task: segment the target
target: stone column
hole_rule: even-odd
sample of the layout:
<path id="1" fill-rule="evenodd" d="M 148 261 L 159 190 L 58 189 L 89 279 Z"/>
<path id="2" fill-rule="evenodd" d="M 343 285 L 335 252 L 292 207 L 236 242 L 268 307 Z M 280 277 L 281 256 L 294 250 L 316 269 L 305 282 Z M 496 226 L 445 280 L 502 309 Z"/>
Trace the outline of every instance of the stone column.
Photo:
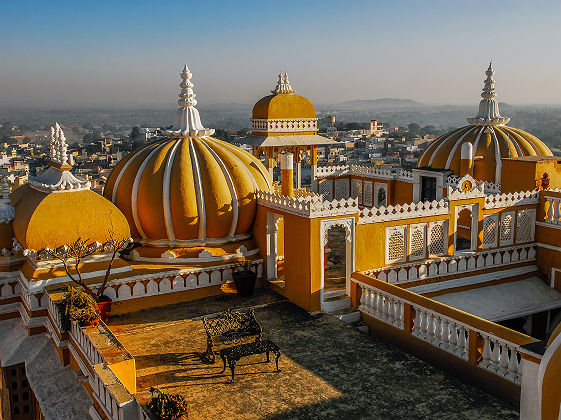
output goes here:
<path id="1" fill-rule="evenodd" d="M 471 175 L 473 166 L 473 147 L 470 142 L 462 143 L 461 150 L 461 160 L 460 177 L 464 177 L 467 173 Z"/>
<path id="2" fill-rule="evenodd" d="M 312 192 L 316 193 L 320 192 L 318 190 L 318 184 L 316 175 L 317 161 L 318 160 L 317 155 L 317 145 L 313 145 L 311 151 L 311 157 L 310 161 L 311 165 L 311 188 Z"/>
<path id="3" fill-rule="evenodd" d="M 301 186 L 301 162 L 300 151 L 296 148 L 294 159 L 296 164 L 295 167 L 295 188 L 300 190 Z"/>
<path id="4" fill-rule="evenodd" d="M 281 194 L 287 196 L 291 197 L 294 195 L 293 174 L 293 153 L 286 153 L 281 154 Z"/>

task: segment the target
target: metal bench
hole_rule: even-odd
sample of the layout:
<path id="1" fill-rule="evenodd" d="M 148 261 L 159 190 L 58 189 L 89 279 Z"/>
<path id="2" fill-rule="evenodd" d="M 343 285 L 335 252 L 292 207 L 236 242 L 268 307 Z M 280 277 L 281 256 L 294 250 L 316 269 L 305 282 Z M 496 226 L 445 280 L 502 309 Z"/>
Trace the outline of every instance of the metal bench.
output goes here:
<path id="1" fill-rule="evenodd" d="M 236 345 L 249 340 L 255 337 L 254 342 L 257 342 L 261 340 L 262 329 L 255 317 L 253 310 L 244 311 L 228 310 L 218 315 L 211 317 L 203 317 L 203 322 L 207 337 L 207 348 L 203 355 L 206 360 L 210 363 L 215 363 L 216 346 L 219 345 L 225 346 Z"/>
<path id="2" fill-rule="evenodd" d="M 269 340 L 261 340 L 253 342 L 225 348 L 219 351 L 221 357 L 223 362 L 223 368 L 220 373 L 224 372 L 226 368 L 226 363 L 227 361 L 231 372 L 231 378 L 229 383 L 234 383 L 234 372 L 236 363 L 243 357 L 250 356 L 250 355 L 266 353 L 268 363 L 270 360 L 270 353 L 276 354 L 276 372 L 280 372 L 278 365 L 278 361 L 281 353 L 278 346 Z"/>

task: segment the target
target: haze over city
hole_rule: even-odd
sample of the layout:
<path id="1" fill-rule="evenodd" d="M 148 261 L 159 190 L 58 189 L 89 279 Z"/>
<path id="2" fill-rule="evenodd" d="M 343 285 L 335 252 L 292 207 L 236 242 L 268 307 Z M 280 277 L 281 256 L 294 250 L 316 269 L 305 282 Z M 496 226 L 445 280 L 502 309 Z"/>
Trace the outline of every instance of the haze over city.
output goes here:
<path id="1" fill-rule="evenodd" d="M 0 28 L 2 59 L 0 107 L 124 107 L 175 106 L 177 73 L 186 62 L 193 72 L 200 106 L 215 103 L 251 103 L 263 93 L 273 88 L 279 71 L 287 71 L 296 91 L 307 96 L 316 104 L 333 104 L 354 99 L 407 98 L 430 104 L 477 104 L 483 78 L 483 70 L 492 59 L 496 74 L 498 100 L 513 104 L 557 104 L 561 103 L 560 55 L 555 52 L 561 42 L 558 20 L 561 10 L 561 2 L 547 2 L 499 1 L 446 2 L 368 1 L 347 2 L 325 1 L 295 2 L 205 2 L 169 1 L 154 7 L 150 2 L 126 1 L 73 2 L 5 1 L 3 5 L 3 23 Z"/>

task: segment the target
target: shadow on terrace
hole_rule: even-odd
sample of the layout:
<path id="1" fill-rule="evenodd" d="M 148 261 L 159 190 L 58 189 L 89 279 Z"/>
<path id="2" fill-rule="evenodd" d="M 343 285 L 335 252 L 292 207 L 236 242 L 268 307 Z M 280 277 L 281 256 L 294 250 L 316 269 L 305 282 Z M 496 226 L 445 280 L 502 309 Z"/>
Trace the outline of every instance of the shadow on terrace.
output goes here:
<path id="1" fill-rule="evenodd" d="M 197 301 L 147 310 L 112 318 L 110 329 L 135 358 L 138 390 L 136 397 L 142 403 L 149 401 L 149 388 L 153 386 L 165 391 L 184 395 L 190 406 L 190 418 L 210 419 L 225 418 L 280 418 L 519 418 L 517 410 L 471 386 L 376 338 L 368 336 L 328 314 L 310 314 L 269 291 L 257 290 L 255 297 L 242 299 L 231 295 L 206 298 Z M 242 358 L 236 368 L 235 384 L 228 385 L 229 373 L 219 374 L 223 364 L 220 359 L 213 365 L 201 363 L 200 355 L 206 347 L 206 336 L 201 317 L 222 311 L 228 308 L 254 308 L 256 316 L 263 328 L 263 336 L 278 344 L 282 353 L 279 364 L 281 372 L 275 372 L 274 362 L 266 363 L 264 354 Z"/>

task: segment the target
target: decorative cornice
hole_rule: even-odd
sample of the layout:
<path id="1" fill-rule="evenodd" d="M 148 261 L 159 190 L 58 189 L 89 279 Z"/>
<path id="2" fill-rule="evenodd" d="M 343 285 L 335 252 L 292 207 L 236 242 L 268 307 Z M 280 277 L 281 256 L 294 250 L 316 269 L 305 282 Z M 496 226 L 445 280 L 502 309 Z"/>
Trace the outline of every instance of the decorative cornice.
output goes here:
<path id="1" fill-rule="evenodd" d="M 499 105 L 495 98 L 496 96 L 494 85 L 494 78 L 493 80 L 494 71 L 490 63 L 489 67 L 486 72 L 487 77 L 484 82 L 483 92 L 480 97 L 484 98 L 480 102 L 477 116 L 467 119 L 468 123 L 472 125 L 504 125 L 509 122 L 510 118 L 501 116 L 499 110 Z"/>
<path id="2" fill-rule="evenodd" d="M 204 128 L 201 122 L 198 110 L 196 108 L 197 100 L 195 99 L 196 95 L 192 89 L 194 85 L 191 81 L 192 74 L 186 64 L 180 74 L 182 80 L 179 86 L 181 89 L 179 95 L 178 105 L 180 106 L 176 112 L 175 125 L 171 130 L 164 130 L 163 135 L 170 137 L 194 137 L 209 136 L 214 134 L 215 130 Z"/>
<path id="3" fill-rule="evenodd" d="M 304 118 L 282 119 L 260 119 L 254 118 L 251 120 L 252 124 L 252 132 L 257 133 L 268 133 L 299 132 L 317 132 L 318 130 L 317 124 L 318 118 Z"/>

